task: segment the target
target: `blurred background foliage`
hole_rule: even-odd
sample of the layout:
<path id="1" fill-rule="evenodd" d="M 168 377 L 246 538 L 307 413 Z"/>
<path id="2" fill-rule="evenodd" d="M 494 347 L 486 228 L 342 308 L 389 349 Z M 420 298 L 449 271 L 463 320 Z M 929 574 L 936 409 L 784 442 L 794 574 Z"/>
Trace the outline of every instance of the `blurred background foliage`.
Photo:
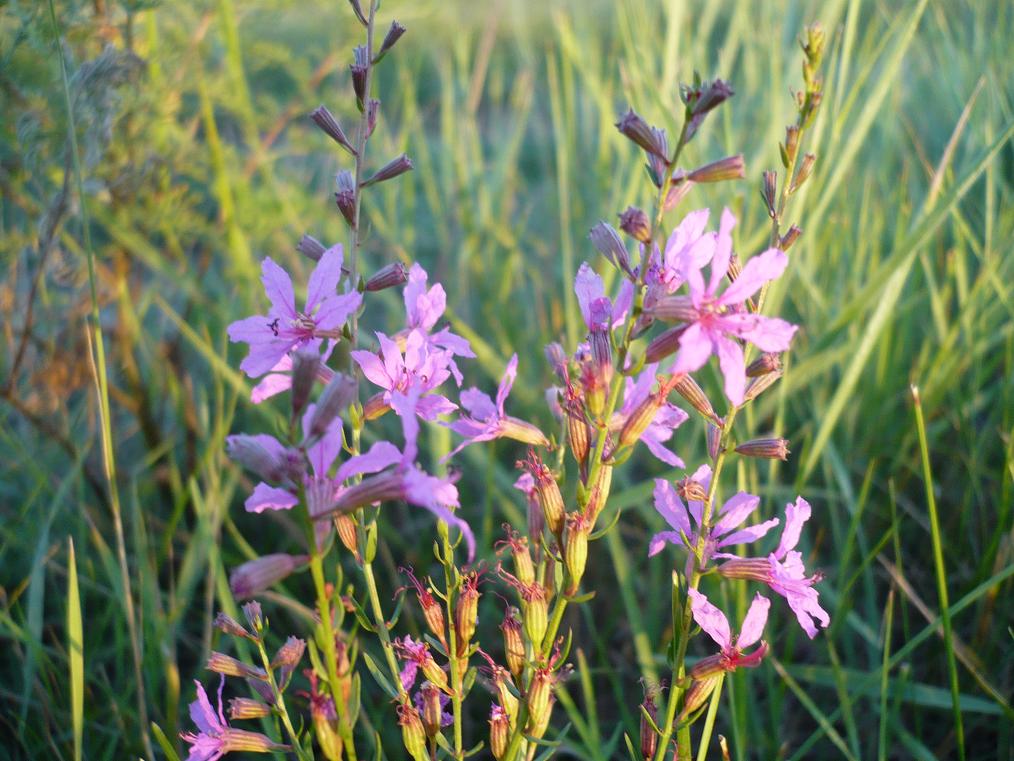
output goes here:
<path id="1" fill-rule="evenodd" d="M 929 543 L 926 495 L 908 385 L 919 384 L 926 413 L 934 492 L 940 508 L 968 756 L 1011 758 L 1014 393 L 1012 110 L 1014 6 L 1007 2 L 836 0 L 826 2 L 498 0 L 477 3 L 385 1 L 380 16 L 410 30 L 378 70 L 382 115 L 371 158 L 377 165 L 406 150 L 416 171 L 367 193 L 366 269 L 417 259 L 448 289 L 451 322 L 480 349 L 467 380 L 489 389 L 515 349 L 522 358 L 511 412 L 551 426 L 541 395 L 550 378 L 540 347 L 578 334 L 570 282 L 583 258 L 600 265 L 585 236 L 593 223 L 649 198 L 639 156 L 611 125 L 629 103 L 655 123 L 673 129 L 678 85 L 695 71 L 731 80 L 738 94 L 713 116 L 685 154 L 688 167 L 742 151 L 747 180 L 695 189 L 682 209 L 728 205 L 739 215 L 738 251 L 760 251 L 768 230 L 758 190 L 762 170 L 775 167 L 801 59 L 794 37 L 816 19 L 829 29 L 825 102 L 814 133 L 818 167 L 792 208 L 804 231 L 786 278 L 771 294 L 771 309 L 803 325 L 783 381 L 749 416 L 749 429 L 789 437 L 794 452 L 789 464 L 740 464 L 727 486 L 757 490 L 767 518 L 800 492 L 815 505 L 806 555 L 827 577 L 821 588 L 834 625 L 810 644 L 780 611 L 769 632 L 777 662 L 734 678 L 719 725 L 736 758 L 935 758 L 955 755 L 955 732 Z M 266 254 L 305 274 L 295 243 L 305 231 L 331 244 L 346 235 L 332 201 L 334 174 L 345 159 L 305 116 L 321 102 L 346 119 L 354 108 L 346 67 L 361 32 L 344 1 L 60 2 L 30 2 L 0 4 L 0 301 L 4 317 L 0 331 L 0 733 L 12 758 L 72 758 L 73 725 L 84 723 L 84 757 L 103 760 L 150 753 L 147 722 L 156 722 L 174 743 L 212 640 L 213 611 L 230 605 L 226 570 L 257 553 L 295 548 L 300 536 L 283 516 L 246 516 L 240 507 L 250 482 L 222 453 L 228 431 L 272 431 L 280 417 L 270 407 L 254 408 L 224 326 L 262 307 L 257 264 Z M 645 559 L 646 539 L 659 523 L 648 498 L 659 464 L 639 459 L 617 476 L 614 502 L 625 511 L 615 531 L 593 546 L 589 584 L 599 596 L 568 619 L 582 650 L 556 720 L 571 724 L 560 753 L 593 760 L 620 756 L 623 730 L 636 734 L 641 678 L 667 673 L 663 647 L 669 635 L 668 565 Z M 519 519 L 522 503 L 510 487 L 517 451 L 502 444 L 462 456 L 464 509 L 489 560 L 502 521 Z M 114 509 L 101 458 L 87 267 L 93 250 L 110 388 L 120 510 Z M 432 523 L 424 513 L 385 507 L 384 585 L 393 595 L 400 563 L 427 567 Z M 79 598 L 83 619 L 83 717 L 72 711 L 67 612 Z M 381 294 L 368 309 L 366 327 L 392 330 L 401 316 L 397 295 Z M 304 630 L 305 611 L 266 595 L 279 636 Z M 393 723 L 379 690 L 364 676 L 368 719 L 382 731 Z M 702 431 L 687 424 L 676 439 L 688 464 L 702 456 Z M 68 96 L 81 149 L 81 199 L 69 147 Z M 495 649 L 499 599 L 484 596 L 485 640 Z M 79 590 L 69 597 L 68 537 L 75 541 Z M 482 738 L 486 706 L 477 698 L 471 742 Z M 309 586 L 298 577 L 286 586 L 298 598 Z M 435 450 L 449 446 L 444 430 L 433 430 Z M 747 592 L 724 603 L 742 613 Z"/>

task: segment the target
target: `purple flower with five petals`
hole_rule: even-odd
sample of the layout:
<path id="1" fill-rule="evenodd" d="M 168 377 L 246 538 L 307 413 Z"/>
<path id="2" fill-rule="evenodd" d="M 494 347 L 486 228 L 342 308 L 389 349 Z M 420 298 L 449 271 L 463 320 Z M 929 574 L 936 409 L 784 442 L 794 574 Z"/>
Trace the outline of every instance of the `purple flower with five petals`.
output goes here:
<path id="1" fill-rule="evenodd" d="M 814 623 L 814 619 L 825 629 L 830 623 L 830 615 L 819 605 L 819 596 L 813 585 L 823 578 L 822 573 L 807 576 L 800 552 L 794 550 L 799 540 L 803 524 L 810 518 L 811 508 L 808 502 L 800 496 L 796 501 L 786 505 L 786 519 L 781 539 L 776 550 L 766 558 L 734 558 L 723 563 L 717 570 L 725 577 L 749 579 L 765 583 L 775 592 L 783 596 L 795 614 L 800 625 L 811 639 L 816 636 L 818 630 Z"/>
<path id="2" fill-rule="evenodd" d="M 740 491 L 724 503 L 717 513 L 717 518 L 706 537 L 700 564 L 703 569 L 712 557 L 726 558 L 735 556 L 722 552 L 718 552 L 721 548 L 755 541 L 765 535 L 780 522 L 776 518 L 734 532 L 759 505 L 759 497 Z M 704 503 L 698 500 L 688 500 L 690 507 L 686 506 L 667 479 L 655 479 L 654 506 L 673 530 L 654 534 L 649 545 L 649 557 L 658 554 L 667 543 L 684 546 L 692 553 L 696 551 L 703 517 Z M 706 491 L 710 485 L 711 471 L 709 466 L 703 465 L 691 476 L 691 480 L 698 483 Z M 691 542 L 688 547 L 684 541 L 683 535 Z"/>
<path id="3" fill-rule="evenodd" d="M 757 649 L 747 655 L 743 651 L 761 640 L 771 601 L 757 593 L 745 617 L 738 636 L 732 637 L 729 621 L 722 611 L 712 604 L 705 595 L 692 588 L 688 592 L 693 617 L 698 624 L 721 648 L 721 653 L 698 661 L 690 673 L 697 678 L 715 670 L 731 672 L 740 667 L 757 667 L 767 651 L 767 644 L 762 641 Z"/>
<path id="4" fill-rule="evenodd" d="M 426 337 L 427 343 L 444 350 L 447 354 L 447 366 L 460 387 L 462 380 L 462 376 L 453 358 L 455 356 L 472 358 L 476 356 L 467 340 L 451 331 L 446 327 L 435 333 L 430 333 L 446 309 L 446 294 L 442 286 L 438 283 L 427 289 L 428 274 L 418 263 L 414 263 L 409 271 L 409 278 L 403 293 L 406 310 L 407 324 L 409 330 L 420 330 Z"/>
<path id="5" fill-rule="evenodd" d="M 269 257 L 262 262 L 262 281 L 272 306 L 267 315 L 257 315 L 232 323 L 227 330 L 231 342 L 244 342 L 250 344 L 250 351 L 239 367 L 250 377 L 259 377 L 273 370 L 291 350 L 304 347 L 318 350 L 323 337 L 336 338 L 342 326 L 361 304 L 362 295 L 354 291 L 342 294 L 336 293 L 342 270 L 343 252 L 341 245 L 337 245 L 324 252 L 310 276 L 305 307 L 301 312 L 296 309 L 292 282 L 288 274 Z"/>
<path id="6" fill-rule="evenodd" d="M 217 761 L 230 752 L 239 751 L 265 753 L 284 749 L 288 746 L 279 745 L 263 734 L 230 727 L 226 722 L 222 707 L 222 692 L 225 680 L 223 675 L 221 679 L 218 694 L 218 711 L 213 708 L 201 683 L 195 680 L 197 690 L 196 699 L 189 707 L 190 716 L 200 732 L 196 733 L 181 733 L 180 737 L 191 746 L 186 761 Z"/>
<path id="7" fill-rule="evenodd" d="M 655 244 L 649 260 L 645 279 L 647 284 L 646 304 L 661 295 L 673 294 L 685 281 L 685 273 L 692 268 L 699 269 L 709 261 L 714 251 L 715 239 L 714 233 L 706 233 L 705 229 L 710 215 L 710 209 L 701 209 L 687 214 L 669 236 L 663 252 Z"/>
<path id="8" fill-rule="evenodd" d="M 746 381 L 743 349 L 735 339 L 749 341 L 765 352 L 779 352 L 787 350 L 797 327 L 783 320 L 752 313 L 745 309 L 744 303 L 766 283 L 777 278 L 783 273 L 788 261 L 786 254 L 777 248 L 771 248 L 749 260 L 737 278 L 719 295 L 718 290 L 728 272 L 732 251 L 731 231 L 736 222 L 735 217 L 726 209 L 723 213 L 710 264 L 710 278 L 706 286 L 701 272 L 702 266 L 690 256 L 684 256 L 685 274 L 690 293 L 688 300 L 686 307 L 690 318 L 679 339 L 679 347 L 671 373 L 689 373 L 701 369 L 713 352 L 718 356 L 726 395 L 735 406 L 743 403 Z"/>
<path id="9" fill-rule="evenodd" d="M 582 262 L 575 279 L 574 287 L 582 315 L 589 331 L 614 328 L 622 323 L 632 303 L 634 292 L 632 283 L 624 277 L 614 303 L 606 296 L 602 279 L 587 262 Z"/>
<path id="10" fill-rule="evenodd" d="M 443 459 L 448 459 L 470 444 L 505 437 L 514 439 L 530 445 L 548 446 L 549 442 L 545 435 L 535 426 L 525 421 L 506 415 L 503 407 L 515 380 L 517 372 L 518 357 L 516 352 L 508 362 L 504 375 L 499 384 L 495 402 L 485 393 L 474 387 L 464 390 L 460 396 L 461 405 L 468 411 L 469 415 L 463 415 L 448 425 L 453 431 L 465 437 L 465 441 L 460 444 Z"/>

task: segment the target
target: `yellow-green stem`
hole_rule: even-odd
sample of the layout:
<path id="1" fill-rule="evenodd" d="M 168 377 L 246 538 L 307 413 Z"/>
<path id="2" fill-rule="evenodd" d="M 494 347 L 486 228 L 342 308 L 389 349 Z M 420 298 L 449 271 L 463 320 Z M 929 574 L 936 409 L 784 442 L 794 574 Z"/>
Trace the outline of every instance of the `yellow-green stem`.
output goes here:
<path id="1" fill-rule="evenodd" d="M 274 698 L 275 708 L 292 743 L 293 749 L 299 760 L 308 759 L 313 760 L 312 750 L 309 756 L 301 747 L 298 736 L 292 724 L 288 714 L 283 695 L 276 682 L 270 660 L 262 640 L 259 636 L 256 641 L 258 649 L 268 680 Z"/>
<path id="2" fill-rule="evenodd" d="M 440 523 L 440 530 L 443 546 L 443 561 L 445 576 L 445 597 L 448 627 L 448 658 L 450 666 L 451 687 L 453 691 L 451 696 L 452 704 L 454 746 L 454 757 L 462 760 L 464 756 L 462 722 L 462 700 L 463 676 L 457 654 L 457 635 L 453 602 L 458 591 L 457 579 L 453 559 L 453 553 L 446 524 Z"/>

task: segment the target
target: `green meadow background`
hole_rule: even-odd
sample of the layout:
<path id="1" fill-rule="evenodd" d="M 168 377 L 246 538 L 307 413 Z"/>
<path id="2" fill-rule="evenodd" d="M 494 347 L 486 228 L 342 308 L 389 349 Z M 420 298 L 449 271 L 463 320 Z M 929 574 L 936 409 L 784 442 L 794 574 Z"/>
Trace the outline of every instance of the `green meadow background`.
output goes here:
<path id="1" fill-rule="evenodd" d="M 805 230 L 768 304 L 802 326 L 783 381 L 746 416 L 748 430 L 790 438 L 793 457 L 785 464 L 739 462 L 725 486 L 762 493 L 765 518 L 801 492 L 815 507 L 802 544 L 808 564 L 827 575 L 819 588 L 833 626 L 810 642 L 783 605 L 774 605 L 768 635 L 773 654 L 761 668 L 729 679 L 717 730 L 728 738 L 733 759 L 882 758 L 1012 758 L 1014 514 L 1014 240 L 1012 127 L 1014 6 L 1006 2 L 847 0 L 772 3 L 694 0 L 412 2 L 384 0 L 379 18 L 400 20 L 409 31 L 378 70 L 383 115 L 369 155 L 375 165 L 406 150 L 416 171 L 366 193 L 366 269 L 418 259 L 447 288 L 451 323 L 480 351 L 467 380 L 490 390 L 514 350 L 522 356 L 511 412 L 550 426 L 541 390 L 552 381 L 541 346 L 579 333 L 570 282 L 584 258 L 606 271 L 585 237 L 591 225 L 651 196 L 637 151 L 611 124 L 628 104 L 672 131 L 679 83 L 697 71 L 731 81 L 737 96 L 711 116 L 685 155 L 688 167 L 742 151 L 747 180 L 695 189 L 681 209 L 727 205 L 738 214 L 737 250 L 758 252 L 769 229 L 758 191 L 762 170 L 780 167 L 777 150 L 801 76 L 797 34 L 814 19 L 828 28 L 824 102 L 810 144 L 820 162 L 789 213 Z M 196 679 L 211 646 L 230 646 L 209 624 L 216 610 L 231 609 L 227 570 L 260 552 L 297 551 L 301 535 L 283 516 L 248 516 L 241 508 L 252 482 L 222 454 L 226 433 L 274 431 L 285 402 L 254 408 L 225 326 L 264 307 L 258 263 L 267 254 L 305 276 L 309 269 L 293 246 L 305 231 L 329 243 L 346 239 L 332 196 L 334 175 L 347 159 L 305 116 L 320 103 L 352 119 L 347 63 L 361 33 L 345 1 L 58 2 L 0 4 L 0 589 L 0 753 L 12 758 L 111 759 L 162 756 L 151 723 L 179 748 Z M 598 596 L 568 615 L 578 649 L 553 722 L 564 734 L 560 758 L 625 759 L 623 731 L 637 737 L 640 679 L 665 676 L 671 551 L 647 561 L 647 537 L 661 526 L 649 498 L 661 464 L 639 456 L 614 479 L 614 502 L 624 513 L 608 537 L 592 545 L 588 583 Z M 519 521 L 523 505 L 511 486 L 518 451 L 502 442 L 461 456 L 463 516 L 474 525 L 487 561 L 504 520 Z M 392 504 L 382 518 L 381 590 L 393 595 L 400 563 L 427 568 L 433 524 L 428 514 Z M 390 706 L 364 671 L 364 718 L 382 733 L 389 758 L 402 757 Z M 278 635 L 306 632 L 305 608 L 282 602 L 278 589 L 262 598 Z M 370 329 L 394 330 L 402 313 L 397 293 L 373 299 L 363 323 Z M 485 645 L 495 651 L 502 604 L 489 586 L 481 607 Z M 675 439 L 688 465 L 703 458 L 702 428 L 687 423 Z M 477 687 L 467 739 L 483 739 L 488 705 Z M 928 455 L 921 455 L 911 384 L 920 387 Z M 734 585 L 723 605 L 741 617 L 750 595 Z M 945 578 L 953 631 L 943 631 L 938 579 Z M 111 417 L 99 415 L 98 382 L 108 383 Z M 102 464 L 102 429 L 108 432 L 116 474 Z M 284 589 L 306 601 L 310 584 L 296 576 Z M 92 314 L 98 314 L 105 355 L 96 359 Z M 432 430 L 433 450 L 449 448 L 445 431 Z M 931 552 L 933 531 L 942 535 L 942 559 Z M 68 103 L 80 151 L 73 161 Z M 400 634 L 419 625 L 406 614 Z"/>

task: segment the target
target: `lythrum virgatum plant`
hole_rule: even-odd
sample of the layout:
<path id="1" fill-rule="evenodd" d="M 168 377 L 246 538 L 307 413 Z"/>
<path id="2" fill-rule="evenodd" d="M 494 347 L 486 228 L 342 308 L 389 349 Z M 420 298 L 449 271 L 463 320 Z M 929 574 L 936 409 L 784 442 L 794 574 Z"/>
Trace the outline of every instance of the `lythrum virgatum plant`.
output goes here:
<path id="1" fill-rule="evenodd" d="M 395 21 L 380 39 L 375 0 L 366 8 L 351 0 L 366 41 L 355 49 L 349 72 L 360 119 L 348 132 L 323 105 L 311 118 L 347 154 L 351 167 L 337 174 L 336 207 L 348 225 L 348 242 L 327 246 L 307 234 L 297 246 L 315 264 L 299 300 L 290 275 L 268 257 L 261 266 L 269 311 L 232 323 L 229 338 L 250 345 L 240 369 L 258 381 L 251 395 L 256 404 L 288 395 L 288 422 L 284 435 L 238 434 L 227 439 L 229 455 L 261 479 L 245 502 L 247 512 L 288 511 L 303 528 L 303 551 L 269 553 L 232 570 L 231 587 L 236 598 L 256 598 L 292 574 L 309 569 L 315 591 L 312 631 L 288 635 L 278 648 L 269 647 L 269 622 L 260 602 L 244 605 L 244 623 L 220 613 L 215 623 L 248 658 L 213 651 L 206 668 L 221 675 L 216 708 L 199 682 L 191 713 L 197 731 L 184 734 L 192 759 L 215 759 L 232 751 L 287 754 L 300 759 L 382 757 L 381 736 L 360 721 L 363 690 L 374 684 L 389 696 L 406 752 L 416 761 L 483 755 L 513 761 L 551 754 L 558 745 L 549 732 L 558 685 L 570 674 L 571 633 L 560 631 L 566 610 L 592 596 L 582 587 L 591 544 L 615 526 L 620 511 L 608 509 L 612 476 L 641 444 L 667 465 L 688 471 L 682 480 L 656 480 L 653 505 L 671 527 L 650 539 L 650 556 L 677 547 L 671 585 L 673 636 L 668 651 L 672 677 L 646 691 L 639 740 L 625 739 L 632 759 L 706 757 L 727 672 L 760 666 L 769 650 L 763 636 L 772 594 L 783 597 L 810 638 L 830 622 L 796 546 L 812 508 L 802 496 L 785 506 L 784 517 L 746 525 L 761 499 L 744 491 L 722 498 L 723 472 L 733 457 L 787 459 L 789 442 L 776 436 L 752 438 L 736 426 L 739 412 L 776 383 L 797 326 L 764 313 L 766 287 L 789 267 L 788 251 L 802 231 L 786 224 L 790 199 L 810 174 L 816 157 L 802 148 L 821 99 L 820 67 L 824 38 L 819 26 L 806 29 L 802 89 L 781 150 L 783 172 L 764 172 L 761 190 L 772 224 L 765 249 L 747 258 L 734 251 L 732 212 L 691 211 L 670 231 L 664 216 L 692 196 L 694 186 L 744 178 L 743 156 L 730 156 L 690 170 L 679 167 L 683 149 L 734 90 L 724 81 L 695 79 L 681 88 L 676 139 L 629 110 L 616 125 L 644 154 L 653 200 L 648 212 L 632 206 L 620 215 L 620 232 L 603 221 L 591 230 L 590 243 L 618 273 L 620 286 L 612 296 L 590 263 L 582 263 L 573 285 L 587 332 L 579 346 L 549 345 L 544 353 L 558 381 L 545 395 L 555 424 L 549 431 L 508 414 L 507 404 L 520 357 L 510 358 L 494 398 L 475 387 L 445 395 L 464 380 L 457 363 L 476 357 L 468 341 L 440 324 L 447 296 L 419 265 L 393 263 L 368 276 L 361 272 L 362 193 L 413 168 L 408 156 L 377 160 L 368 149 L 382 111 L 373 71 L 406 30 Z M 528 504 L 526 525 L 507 526 L 494 561 L 482 561 L 451 471 L 440 467 L 466 446 L 504 437 L 527 446 L 516 484 Z M 437 518 L 434 552 L 439 578 L 402 568 L 405 584 L 394 610 L 385 608 L 374 569 L 381 537 L 377 516 L 393 501 L 421 507 Z M 406 323 L 395 335 L 360 330 L 373 293 L 402 288 Z M 671 401 L 677 396 L 706 422 L 708 463 L 688 467 L 671 445 L 689 414 Z M 478 642 L 478 598 L 495 583 L 515 597 L 503 610 L 501 643 Z M 733 623 L 707 596 L 728 578 L 759 585 L 744 621 Z M 423 468 L 422 424 L 448 426 L 462 441 L 435 468 Z M 464 700 L 484 700 L 477 683 L 492 693 L 487 732 L 465 724 Z M 418 605 L 425 634 L 420 638 L 395 631 L 408 592 Z M 721 373 L 724 399 L 716 406 L 693 376 L 715 360 Z M 227 719 L 221 704 L 225 676 L 248 683 L 247 696 L 232 698 Z M 392 413 L 400 422 L 401 438 L 390 442 L 369 425 Z M 739 554 L 737 548 L 760 541 L 781 526 L 774 551 Z M 259 719 L 261 732 L 239 728 L 229 722 Z M 691 641 L 703 632 L 700 656 L 690 663 Z"/>

